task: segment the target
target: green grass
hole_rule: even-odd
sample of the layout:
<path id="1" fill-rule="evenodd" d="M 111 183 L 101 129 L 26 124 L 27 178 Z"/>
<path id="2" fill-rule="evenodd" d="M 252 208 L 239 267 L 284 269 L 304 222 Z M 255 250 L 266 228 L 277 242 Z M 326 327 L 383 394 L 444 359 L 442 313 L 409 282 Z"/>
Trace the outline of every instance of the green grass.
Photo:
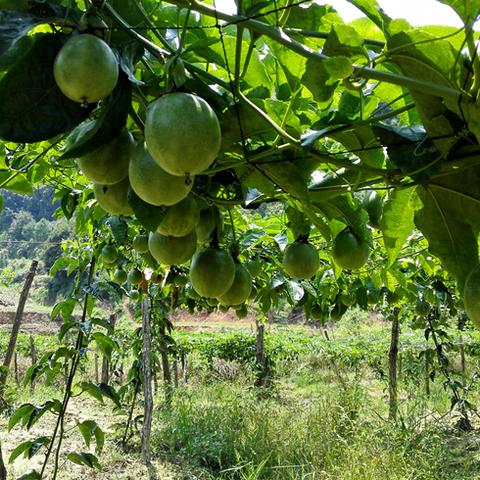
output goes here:
<path id="1" fill-rule="evenodd" d="M 324 480 L 344 479 L 359 480 L 397 479 L 436 480 L 472 480 L 478 478 L 478 439 L 472 434 L 460 434 L 453 429 L 453 423 L 448 415 L 448 398 L 439 382 L 433 385 L 430 399 L 425 398 L 414 388 L 402 390 L 399 423 L 387 421 L 387 406 L 383 383 L 364 370 L 353 373 L 344 370 L 336 374 L 326 369 L 312 370 L 312 364 L 300 362 L 292 372 L 278 380 L 268 396 L 259 396 L 257 391 L 248 387 L 248 381 L 244 376 L 233 382 L 203 378 L 196 384 L 180 388 L 176 393 L 171 411 L 160 409 L 155 424 L 155 443 L 159 454 L 166 452 L 194 465 L 208 468 L 214 479 L 246 479 L 285 480 L 318 478 Z M 466 441 L 472 450 L 467 453 L 461 449 Z"/>

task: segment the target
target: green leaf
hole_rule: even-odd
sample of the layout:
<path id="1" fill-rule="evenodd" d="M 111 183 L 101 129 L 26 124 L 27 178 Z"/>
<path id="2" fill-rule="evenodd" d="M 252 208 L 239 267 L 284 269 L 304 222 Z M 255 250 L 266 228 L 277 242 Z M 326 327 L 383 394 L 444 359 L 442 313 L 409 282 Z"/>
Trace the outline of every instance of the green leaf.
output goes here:
<path id="1" fill-rule="evenodd" d="M 100 332 L 94 332 L 91 337 L 96 343 L 98 348 L 103 355 L 109 360 L 110 360 L 113 350 L 118 350 L 118 346 L 114 340 L 104 334 Z"/>
<path id="2" fill-rule="evenodd" d="M 294 163 L 290 161 L 280 161 L 272 163 L 259 165 L 258 167 L 261 172 L 263 172 L 267 179 L 274 182 L 277 185 L 285 192 L 300 200 L 309 201 L 307 183 L 302 178 L 300 171 Z"/>
<path id="3" fill-rule="evenodd" d="M 3 188 L 17 194 L 33 194 L 33 187 L 31 182 L 24 175 L 14 171 L 0 171 L 0 184 L 5 184 L 1 187 Z"/>
<path id="4" fill-rule="evenodd" d="M 330 57 L 341 56 L 357 58 L 362 57 L 368 57 L 368 53 L 364 46 L 364 41 L 352 26 L 340 24 L 334 24 L 325 42 L 323 53 Z"/>
<path id="5" fill-rule="evenodd" d="M 9 463 L 14 463 L 12 462 L 23 453 L 26 458 L 30 459 L 39 451 L 41 447 L 48 445 L 50 442 L 50 437 L 41 436 L 35 439 L 35 440 L 23 442 L 14 449 L 11 454 L 9 458 Z"/>
<path id="6" fill-rule="evenodd" d="M 42 480 L 40 473 L 35 470 L 31 470 L 33 471 L 24 474 L 19 477 L 16 478 L 16 480 Z"/>
<path id="7" fill-rule="evenodd" d="M 418 198 L 415 190 L 411 188 L 409 189 L 396 189 L 390 192 L 383 206 L 383 211 L 380 223 L 388 258 L 388 264 L 392 265 L 411 233 L 415 229 L 414 218 L 415 211 L 418 206 Z"/>
<path id="8" fill-rule="evenodd" d="M 114 238 L 116 243 L 120 244 L 124 244 L 128 237 L 128 226 L 126 222 L 123 218 L 116 216 L 111 216 L 106 220 L 106 224 L 109 226 Z"/>
<path id="9" fill-rule="evenodd" d="M 8 428 L 9 431 L 19 422 L 22 420 L 24 425 L 28 422 L 28 419 L 35 408 L 33 404 L 28 403 L 21 406 L 17 409 L 9 419 Z"/>
<path id="10" fill-rule="evenodd" d="M 67 140 L 67 147 L 61 158 L 64 159 L 73 158 L 77 158 L 97 149 L 109 142 L 118 135 L 120 131 L 124 128 L 131 105 L 132 97 L 131 85 L 126 76 L 123 74 L 119 76 L 118 83 L 110 96 L 102 103 L 102 107 L 96 119 L 87 121 L 78 127 L 72 132 Z"/>
<path id="11" fill-rule="evenodd" d="M 330 5 L 320 5 L 312 3 L 305 8 L 305 6 L 296 5 L 292 5 L 289 10 L 289 14 L 285 25 L 286 27 L 304 29 L 304 30 L 323 31 L 333 22 L 337 21 L 342 22 L 340 17 Z"/>
<path id="12" fill-rule="evenodd" d="M 166 214 L 167 210 L 163 207 L 159 206 L 154 206 L 145 202 L 130 188 L 128 194 L 128 203 L 132 208 L 137 219 L 141 223 L 143 227 L 149 231 L 155 231 L 160 224 Z"/>
<path id="13" fill-rule="evenodd" d="M 83 452 L 77 453 L 79 452 L 71 452 L 67 454 L 67 459 L 76 464 L 81 465 L 85 465 L 91 468 L 95 468 L 100 469 L 101 467 L 99 463 L 98 458 L 94 455 L 89 453 Z"/>
<path id="14" fill-rule="evenodd" d="M 100 428 L 96 422 L 92 420 L 87 420 L 83 422 L 77 422 L 77 426 L 79 429 L 84 439 L 86 446 L 90 447 L 92 436 L 95 438 L 96 444 L 96 451 L 99 452 L 103 449 L 104 443 L 104 432 Z"/>
<path id="15" fill-rule="evenodd" d="M 47 23 L 55 19 L 65 20 L 68 16 L 67 10 L 58 5 L 53 5 L 47 2 L 43 2 L 39 5 L 40 2 L 29 2 L 28 8 L 23 9 L 29 11 L 21 11 L 5 9 L 0 8 L 0 57 L 9 50 L 18 40 L 27 35 L 30 30 L 35 26 L 43 23 Z M 16 2 L 19 7 L 20 0 Z"/>
<path id="16" fill-rule="evenodd" d="M 331 78 L 336 80 L 350 77 L 354 71 L 353 65 L 351 61 L 348 57 L 344 56 L 334 56 L 336 57 L 331 57 L 324 62 L 325 67 Z"/>
<path id="17" fill-rule="evenodd" d="M 71 299 L 61 301 L 56 304 L 53 308 L 51 314 L 51 319 L 53 322 L 57 317 L 60 313 L 64 321 L 69 321 L 72 315 L 77 302 L 75 298 L 69 298 Z"/>
<path id="18" fill-rule="evenodd" d="M 103 404 L 104 403 L 103 399 L 103 395 L 101 389 L 96 385 L 91 382 L 81 382 L 79 385 L 83 392 L 87 392 L 89 394 L 101 403 Z"/>
<path id="19" fill-rule="evenodd" d="M 323 62 L 319 62 L 310 58 L 306 64 L 305 73 L 302 78 L 302 84 L 312 93 L 313 97 L 316 101 L 324 104 L 326 103 L 330 103 L 338 83 L 331 84 L 327 83 L 330 79 L 330 75 Z"/>
<path id="20" fill-rule="evenodd" d="M 480 228 L 480 218 L 478 214 L 480 203 L 480 168 L 471 168 L 457 171 L 453 170 L 451 174 L 438 177 L 427 186 L 417 188 L 418 194 L 423 203 L 423 208 L 415 213 L 415 223 L 427 239 L 430 252 L 437 257 L 451 274 L 456 278 L 459 290 L 463 290 L 465 280 L 471 270 L 472 266 L 478 264 L 478 248 L 477 239 Z"/>
<path id="21" fill-rule="evenodd" d="M 472 0 L 468 1 L 464 0 L 436 0 L 451 7 L 458 14 L 465 24 L 467 24 L 477 18 L 480 12 L 480 0 Z"/>
<path id="22" fill-rule="evenodd" d="M 355 6 L 359 9 L 373 22 L 381 29 L 384 30 L 384 26 L 388 24 L 391 20 L 385 13 L 381 8 L 376 0 L 346 0 L 350 3 Z"/>
<path id="23" fill-rule="evenodd" d="M 3 77 L 0 81 L 0 138 L 9 141 L 23 143 L 31 143 L 49 139 L 61 133 L 67 132 L 86 118 L 93 107 L 85 108 L 65 97 L 57 87 L 53 74 L 53 63 L 56 55 L 62 46 L 65 36 L 59 34 L 43 35 L 37 39 L 32 47 Z"/>

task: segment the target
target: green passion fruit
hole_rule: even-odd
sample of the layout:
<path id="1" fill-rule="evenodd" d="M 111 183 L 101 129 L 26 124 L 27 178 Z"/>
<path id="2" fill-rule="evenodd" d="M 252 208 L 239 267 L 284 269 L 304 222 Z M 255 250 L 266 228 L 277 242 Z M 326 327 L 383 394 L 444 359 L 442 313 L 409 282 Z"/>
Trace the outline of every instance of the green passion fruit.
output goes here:
<path id="1" fill-rule="evenodd" d="M 242 319 L 248 316 L 248 310 L 246 306 L 247 305 L 242 305 L 242 306 L 236 309 L 235 311 L 237 318 Z"/>
<path id="2" fill-rule="evenodd" d="M 125 270 L 121 269 L 118 269 L 114 272 L 113 281 L 116 283 L 120 285 L 126 282 L 127 280 L 127 273 Z"/>
<path id="3" fill-rule="evenodd" d="M 170 237 L 162 235 L 156 232 L 151 232 L 149 236 L 149 250 L 157 261 L 162 264 L 169 265 L 179 265 L 189 260 L 194 254 L 197 245 L 195 232 L 192 232 L 183 237 Z"/>
<path id="4" fill-rule="evenodd" d="M 349 270 L 357 269 L 363 266 L 368 260 L 370 251 L 368 243 L 363 240 L 350 229 L 348 228 L 337 235 L 334 240 L 332 253 L 335 263 L 344 269 Z"/>
<path id="5" fill-rule="evenodd" d="M 214 233 L 216 226 L 219 234 L 223 231 L 224 222 L 223 215 L 216 206 L 211 206 L 201 210 L 200 213 L 199 221 L 196 227 L 197 241 L 202 244 L 210 242 Z"/>
<path id="6" fill-rule="evenodd" d="M 195 95 L 184 93 L 171 93 L 161 97 L 150 104 L 147 110 L 145 126 L 145 138 L 148 150 L 159 166 L 169 173 L 176 176 L 194 175 L 202 172 L 211 165 L 219 152 L 221 144 L 221 134 L 219 121 L 215 113 L 206 101 Z"/>
<path id="7" fill-rule="evenodd" d="M 318 270 L 320 266 L 320 262 L 318 254 L 315 248 L 310 244 L 297 241 L 286 247 L 283 257 L 283 265 L 284 269 L 289 276 L 301 279 L 307 279 L 312 277 Z"/>
<path id="8" fill-rule="evenodd" d="M 163 275 L 159 273 L 155 272 L 153 272 L 150 279 L 152 283 L 157 285 L 162 283 L 163 279 Z"/>
<path id="9" fill-rule="evenodd" d="M 127 216 L 133 214 L 133 211 L 128 202 L 128 196 L 129 184 L 128 177 L 120 182 L 112 185 L 108 185 L 94 184 L 94 189 L 93 187 L 95 197 L 99 205 L 107 212 L 114 215 L 123 215 Z"/>
<path id="10" fill-rule="evenodd" d="M 167 208 L 167 211 L 163 219 L 157 229 L 157 232 L 163 235 L 178 237 L 184 236 L 191 232 L 195 228 L 198 223 L 200 218 L 200 214 L 197 203 L 190 195 L 177 204 Z"/>
<path id="11" fill-rule="evenodd" d="M 192 286 L 199 295 L 209 298 L 214 297 L 219 297 L 227 293 L 234 281 L 236 271 L 235 264 L 231 256 L 227 251 L 215 248 L 207 248 L 200 252 L 193 258 L 190 270 L 190 278 Z"/>
<path id="12" fill-rule="evenodd" d="M 140 291 L 136 289 L 129 291 L 129 296 L 131 300 L 135 301 L 139 299 L 140 297 Z"/>
<path id="13" fill-rule="evenodd" d="M 169 206 L 177 204 L 186 197 L 192 188 L 193 182 L 188 180 L 185 176 L 182 177 L 169 174 L 156 163 L 146 149 L 143 141 L 135 148 L 129 164 L 129 178 L 132 189 L 140 198 L 151 205 L 160 206 Z"/>
<path id="14" fill-rule="evenodd" d="M 126 178 L 128 174 L 128 167 L 134 144 L 133 137 L 127 129 L 123 129 L 121 133 L 110 142 L 76 160 L 80 168 L 87 177 L 94 182 L 100 184 L 108 185 L 117 183 Z"/>
<path id="15" fill-rule="evenodd" d="M 143 234 L 138 234 L 140 235 L 135 236 L 133 240 L 132 245 L 135 250 L 140 253 L 144 253 L 148 252 L 148 236 Z"/>
<path id="16" fill-rule="evenodd" d="M 137 268 L 130 270 L 128 274 L 128 281 L 133 285 L 139 285 L 142 280 L 142 272 Z"/>
<path id="17" fill-rule="evenodd" d="M 117 84 L 119 72 L 117 61 L 115 55 L 105 41 L 91 34 L 81 34 L 70 37 L 60 50 L 55 59 L 53 71 L 55 80 L 61 92 L 69 99 L 82 104 L 94 103 L 108 96 Z"/>
<path id="18" fill-rule="evenodd" d="M 113 245 L 106 245 L 102 248 L 101 253 L 101 257 L 104 262 L 109 263 L 115 263 L 118 258 L 118 252 L 117 248 Z"/>
<path id="19" fill-rule="evenodd" d="M 240 264 L 235 264 L 235 275 L 233 283 L 229 290 L 224 294 L 218 298 L 220 304 L 228 306 L 231 305 L 238 305 L 243 303 L 249 298 L 252 288 L 252 278 L 247 268 Z"/>
<path id="20" fill-rule="evenodd" d="M 382 197 L 374 190 L 369 190 L 365 192 L 361 203 L 363 207 L 367 211 L 369 218 L 369 223 L 373 228 L 378 229 L 380 228 L 380 218 L 382 214 Z"/>

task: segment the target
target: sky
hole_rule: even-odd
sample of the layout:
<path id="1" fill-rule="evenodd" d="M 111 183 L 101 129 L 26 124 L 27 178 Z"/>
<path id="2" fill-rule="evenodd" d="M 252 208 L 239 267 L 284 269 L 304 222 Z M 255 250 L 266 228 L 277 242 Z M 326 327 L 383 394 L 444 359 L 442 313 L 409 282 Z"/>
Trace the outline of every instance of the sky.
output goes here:
<path id="1" fill-rule="evenodd" d="M 458 16 L 447 6 L 442 4 L 435 0 L 378 0 L 379 5 L 383 8 L 386 13 L 393 18 L 405 18 L 411 25 L 430 25 L 435 24 L 461 27 L 462 23 Z M 361 12 L 350 4 L 345 0 L 331 0 L 327 1 L 317 0 L 319 4 L 329 4 L 337 10 L 345 21 L 350 21 L 361 16 Z M 217 0 L 217 8 L 225 12 L 234 13 L 236 10 L 234 0 Z"/>

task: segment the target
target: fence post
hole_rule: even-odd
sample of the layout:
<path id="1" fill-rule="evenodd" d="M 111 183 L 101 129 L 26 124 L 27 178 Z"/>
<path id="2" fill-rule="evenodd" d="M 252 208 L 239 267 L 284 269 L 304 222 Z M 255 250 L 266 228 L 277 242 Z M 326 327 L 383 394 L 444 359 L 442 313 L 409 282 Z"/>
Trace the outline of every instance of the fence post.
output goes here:
<path id="1" fill-rule="evenodd" d="M 393 314 L 391 332 L 391 341 L 389 355 L 389 419 L 394 420 L 396 419 L 398 406 L 397 393 L 397 364 L 398 352 L 399 330 L 399 309 L 395 307 Z"/>
<path id="2" fill-rule="evenodd" d="M 37 260 L 33 260 L 31 264 L 30 269 L 26 276 L 23 288 L 20 297 L 11 333 L 6 355 L 3 363 L 4 371 L 0 371 L 0 401 L 3 400 L 3 396 L 8 374 L 8 370 L 10 367 L 14 353 L 25 306 L 29 291 L 36 273 L 38 262 Z"/>

